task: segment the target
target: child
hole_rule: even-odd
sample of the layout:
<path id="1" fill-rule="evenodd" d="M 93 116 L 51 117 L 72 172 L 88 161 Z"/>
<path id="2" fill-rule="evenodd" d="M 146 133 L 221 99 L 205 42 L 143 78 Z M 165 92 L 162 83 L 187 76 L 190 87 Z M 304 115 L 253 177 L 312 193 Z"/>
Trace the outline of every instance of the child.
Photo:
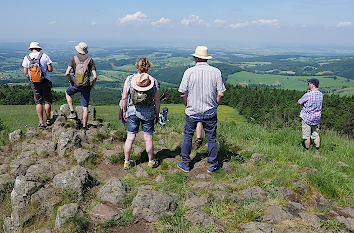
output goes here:
<path id="1" fill-rule="evenodd" d="M 166 125 L 167 120 L 168 122 L 167 116 L 168 112 L 168 108 L 166 107 L 165 106 L 162 110 L 162 113 L 159 114 L 159 117 L 160 121 L 159 122 L 162 127 L 165 127 Z"/>

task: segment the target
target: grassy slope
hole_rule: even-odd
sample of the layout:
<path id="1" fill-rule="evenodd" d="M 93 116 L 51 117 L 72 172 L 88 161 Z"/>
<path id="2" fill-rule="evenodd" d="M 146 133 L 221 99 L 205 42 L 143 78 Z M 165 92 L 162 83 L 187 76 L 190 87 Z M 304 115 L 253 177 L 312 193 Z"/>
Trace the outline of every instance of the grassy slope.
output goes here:
<path id="1" fill-rule="evenodd" d="M 276 86 L 280 84 L 279 88 L 287 89 L 304 90 L 306 89 L 306 79 L 312 78 L 309 76 L 290 76 L 270 74 L 257 74 L 249 72 L 242 71 L 231 75 L 229 75 L 227 82 L 231 84 L 236 85 L 240 83 L 257 84 L 275 85 Z M 354 90 L 349 87 L 354 87 L 354 80 L 349 80 L 343 77 L 339 77 L 335 80 L 330 78 L 325 78 L 320 76 L 316 76 L 320 81 L 320 89 L 326 90 L 329 89 L 334 90 L 334 89 L 338 90 L 343 88 L 344 85 L 348 88 L 346 90 L 338 91 L 338 93 L 343 94 L 350 94 L 348 95 L 354 94 Z"/>

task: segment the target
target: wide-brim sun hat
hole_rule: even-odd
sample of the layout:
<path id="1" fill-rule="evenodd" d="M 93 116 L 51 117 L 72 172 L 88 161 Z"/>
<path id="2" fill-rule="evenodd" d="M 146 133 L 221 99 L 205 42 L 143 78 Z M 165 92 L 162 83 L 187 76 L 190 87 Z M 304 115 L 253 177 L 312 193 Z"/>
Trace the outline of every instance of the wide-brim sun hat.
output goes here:
<path id="1" fill-rule="evenodd" d="M 143 74 L 135 74 L 132 79 L 131 81 L 131 85 L 135 90 L 140 91 L 146 91 L 151 89 L 154 85 L 154 80 L 151 76 L 146 73 L 141 73 Z"/>
<path id="2" fill-rule="evenodd" d="M 29 50 L 34 49 L 42 49 L 39 45 L 39 43 L 37 42 L 31 42 L 29 48 L 28 47 Z"/>
<path id="3" fill-rule="evenodd" d="M 211 59 L 212 57 L 213 56 L 209 56 L 208 53 L 208 48 L 205 46 L 197 46 L 195 50 L 195 53 L 191 55 L 193 56 L 196 57 L 203 59 Z"/>
<path id="4" fill-rule="evenodd" d="M 81 54 L 87 54 L 88 52 L 88 47 L 86 43 L 85 42 L 81 42 L 76 46 L 75 47 L 76 51 Z"/>

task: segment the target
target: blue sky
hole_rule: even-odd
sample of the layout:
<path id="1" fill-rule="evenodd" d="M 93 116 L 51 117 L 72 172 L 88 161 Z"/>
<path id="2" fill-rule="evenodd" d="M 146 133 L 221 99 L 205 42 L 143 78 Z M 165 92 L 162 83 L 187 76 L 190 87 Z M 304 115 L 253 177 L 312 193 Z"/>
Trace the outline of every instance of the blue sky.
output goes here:
<path id="1" fill-rule="evenodd" d="M 252 46 L 259 44 L 286 45 L 349 46 L 354 46 L 354 0 L 263 0 L 244 0 L 192 1 L 180 0 L 176 1 L 160 0 L 140 1 L 136 0 L 124 1 L 103 0 L 97 1 L 90 0 L 32 1 L 15 0 L 1 2 L 2 12 L 0 16 L 0 41 L 22 41 L 35 40 L 48 42 L 53 41 L 77 41 L 81 40 L 122 41 L 130 41 L 138 43 L 145 43 L 149 42 L 178 44 L 190 41 L 196 42 L 233 45 Z"/>

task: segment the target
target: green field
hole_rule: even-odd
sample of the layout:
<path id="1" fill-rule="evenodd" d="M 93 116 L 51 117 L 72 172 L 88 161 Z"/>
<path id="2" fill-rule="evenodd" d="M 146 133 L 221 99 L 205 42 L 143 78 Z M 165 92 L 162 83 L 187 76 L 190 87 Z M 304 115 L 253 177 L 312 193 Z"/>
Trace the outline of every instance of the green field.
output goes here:
<path id="1" fill-rule="evenodd" d="M 269 74 L 258 74 L 250 72 L 243 71 L 228 76 L 227 83 L 234 85 L 240 84 L 243 85 L 266 85 L 272 87 L 280 88 L 285 89 L 302 90 L 306 90 L 308 88 L 306 79 L 314 78 L 311 76 L 292 76 Z M 314 76 L 320 80 L 320 90 L 326 92 L 328 91 L 340 94 L 345 94 L 350 95 L 354 94 L 354 80 L 350 80 L 342 77 L 338 77 L 335 79 L 324 76 Z"/>

